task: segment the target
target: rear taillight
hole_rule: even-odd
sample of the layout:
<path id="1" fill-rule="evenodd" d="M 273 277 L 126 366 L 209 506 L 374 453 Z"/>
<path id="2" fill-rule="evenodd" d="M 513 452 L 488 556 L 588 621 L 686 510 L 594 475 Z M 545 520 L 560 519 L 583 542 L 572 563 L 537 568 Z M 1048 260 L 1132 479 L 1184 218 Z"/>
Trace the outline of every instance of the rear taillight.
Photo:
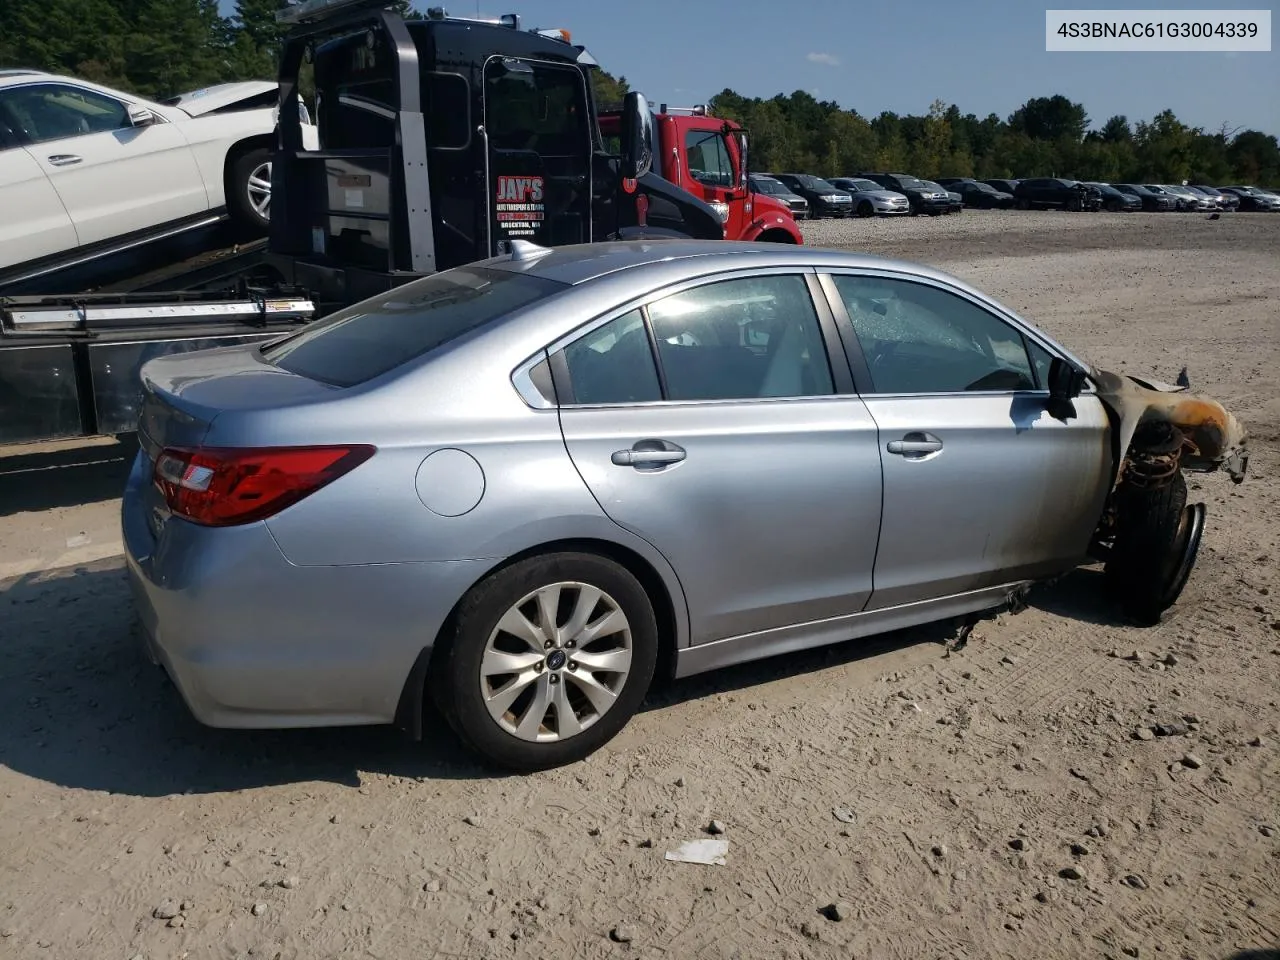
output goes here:
<path id="1" fill-rule="evenodd" d="M 153 479 L 173 513 L 193 522 L 209 526 L 231 526 L 262 520 L 305 498 L 370 458 L 376 448 L 366 445 L 261 448 L 167 448 L 156 458 Z"/>

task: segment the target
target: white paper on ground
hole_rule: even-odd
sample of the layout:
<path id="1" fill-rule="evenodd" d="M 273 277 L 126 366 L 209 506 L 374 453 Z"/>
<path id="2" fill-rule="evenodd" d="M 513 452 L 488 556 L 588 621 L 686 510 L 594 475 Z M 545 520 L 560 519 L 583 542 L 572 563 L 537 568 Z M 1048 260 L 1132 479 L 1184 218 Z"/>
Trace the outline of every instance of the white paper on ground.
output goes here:
<path id="1" fill-rule="evenodd" d="M 724 840 L 712 839 L 700 839 L 683 843 L 675 850 L 666 852 L 665 859 L 671 861 L 715 865 L 725 865 L 728 846 L 728 842 Z"/>

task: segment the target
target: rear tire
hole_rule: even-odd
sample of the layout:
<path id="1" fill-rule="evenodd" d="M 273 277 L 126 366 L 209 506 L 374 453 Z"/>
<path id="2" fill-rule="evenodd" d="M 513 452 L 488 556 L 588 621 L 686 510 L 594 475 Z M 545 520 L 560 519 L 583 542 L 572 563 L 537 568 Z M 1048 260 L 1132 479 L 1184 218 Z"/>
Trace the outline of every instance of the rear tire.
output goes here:
<path id="1" fill-rule="evenodd" d="M 268 147 L 257 147 L 247 151 L 235 159 L 230 166 L 226 186 L 226 201 L 228 212 L 238 226 L 259 234 L 265 234 L 269 226 L 271 195 L 271 167 L 273 150 Z"/>
<path id="2" fill-rule="evenodd" d="M 658 632 L 653 606 L 640 582 L 622 566 L 599 555 L 567 552 L 533 557 L 501 570 L 477 584 L 461 602 L 453 631 L 442 654 L 432 666 L 431 692 L 445 718 L 463 742 L 493 764 L 519 772 L 546 769 L 582 760 L 613 738 L 637 711 L 653 679 L 658 650 Z M 543 614 L 542 602 L 545 597 L 559 598 L 549 616 L 555 617 L 556 637 L 538 666 L 523 666 L 510 674 L 495 672 L 494 663 L 504 664 L 503 656 L 538 660 Z M 498 627 L 500 622 L 519 623 L 519 612 L 535 627 L 532 642 Z M 574 615 L 597 627 L 608 618 L 609 629 L 583 641 L 586 632 L 568 633 Z M 522 690 L 506 710 L 492 706 L 503 690 L 517 686 Z M 617 666 L 624 669 L 588 670 L 575 657 Z"/>
<path id="3" fill-rule="evenodd" d="M 1176 602 L 1186 583 L 1197 556 L 1203 523 L 1203 505 L 1187 508 L 1187 490 L 1185 478 L 1180 471 L 1169 482 L 1154 489 L 1133 488 L 1121 492 L 1118 507 L 1118 526 L 1112 551 L 1105 567 L 1105 576 L 1125 615 L 1141 625 L 1151 626 L 1159 622 L 1164 612 Z"/>

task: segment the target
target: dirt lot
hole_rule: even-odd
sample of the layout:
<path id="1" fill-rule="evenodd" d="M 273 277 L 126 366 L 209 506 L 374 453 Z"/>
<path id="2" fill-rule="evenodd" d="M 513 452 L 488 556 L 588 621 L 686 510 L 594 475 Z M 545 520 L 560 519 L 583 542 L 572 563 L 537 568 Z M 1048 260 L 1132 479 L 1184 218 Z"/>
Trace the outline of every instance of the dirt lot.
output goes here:
<path id="1" fill-rule="evenodd" d="M 1211 513 L 1200 562 L 1175 614 L 1153 630 L 1119 626 L 1097 592 L 1098 572 L 1087 569 L 1035 595 L 1031 610 L 981 625 L 963 651 L 945 656 L 943 629 L 921 630 L 684 681 L 658 694 L 612 745 L 583 765 L 527 778 L 490 776 L 438 732 L 418 746 L 385 729 L 237 734 L 198 727 L 162 676 L 137 654 L 114 524 L 127 451 L 110 444 L 0 462 L 0 958 L 19 958 L 630 957 L 703 958 L 1229 958 L 1280 948 L 1280 482 L 1280 216 L 969 214 L 939 219 L 806 225 L 811 243 L 846 244 L 938 264 L 994 293 L 1095 362 L 1172 380 L 1184 364 L 1195 387 L 1222 398 L 1252 429 L 1254 458 L 1243 486 L 1215 476 L 1191 484 Z M 712 817 L 728 825 L 726 866 L 666 863 L 663 852 L 700 835 Z M 843 921 L 820 911 L 841 902 Z"/>

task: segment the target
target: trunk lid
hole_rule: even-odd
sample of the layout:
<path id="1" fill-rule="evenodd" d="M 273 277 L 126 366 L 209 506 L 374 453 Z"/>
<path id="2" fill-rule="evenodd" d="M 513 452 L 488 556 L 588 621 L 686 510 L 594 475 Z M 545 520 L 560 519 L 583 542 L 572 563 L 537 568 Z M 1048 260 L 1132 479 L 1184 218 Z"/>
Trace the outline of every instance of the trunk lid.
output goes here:
<path id="1" fill-rule="evenodd" d="M 152 461 L 166 447 L 195 447 L 204 440 L 215 418 L 224 414 L 266 409 L 277 410 L 330 397 L 337 388 L 275 367 L 261 359 L 259 344 L 226 347 L 160 357 L 147 362 L 141 370 L 143 398 L 138 430 L 140 445 Z"/>
<path id="2" fill-rule="evenodd" d="M 141 473 L 135 478 L 136 494 L 152 536 L 158 541 L 172 515 L 153 478 L 157 460 L 165 448 L 198 448 L 206 439 L 216 418 L 259 410 L 275 411 L 329 397 L 337 388 L 280 369 L 262 360 L 257 345 L 244 345 L 162 356 L 147 362 L 141 370 L 142 400 L 138 428 Z"/>

